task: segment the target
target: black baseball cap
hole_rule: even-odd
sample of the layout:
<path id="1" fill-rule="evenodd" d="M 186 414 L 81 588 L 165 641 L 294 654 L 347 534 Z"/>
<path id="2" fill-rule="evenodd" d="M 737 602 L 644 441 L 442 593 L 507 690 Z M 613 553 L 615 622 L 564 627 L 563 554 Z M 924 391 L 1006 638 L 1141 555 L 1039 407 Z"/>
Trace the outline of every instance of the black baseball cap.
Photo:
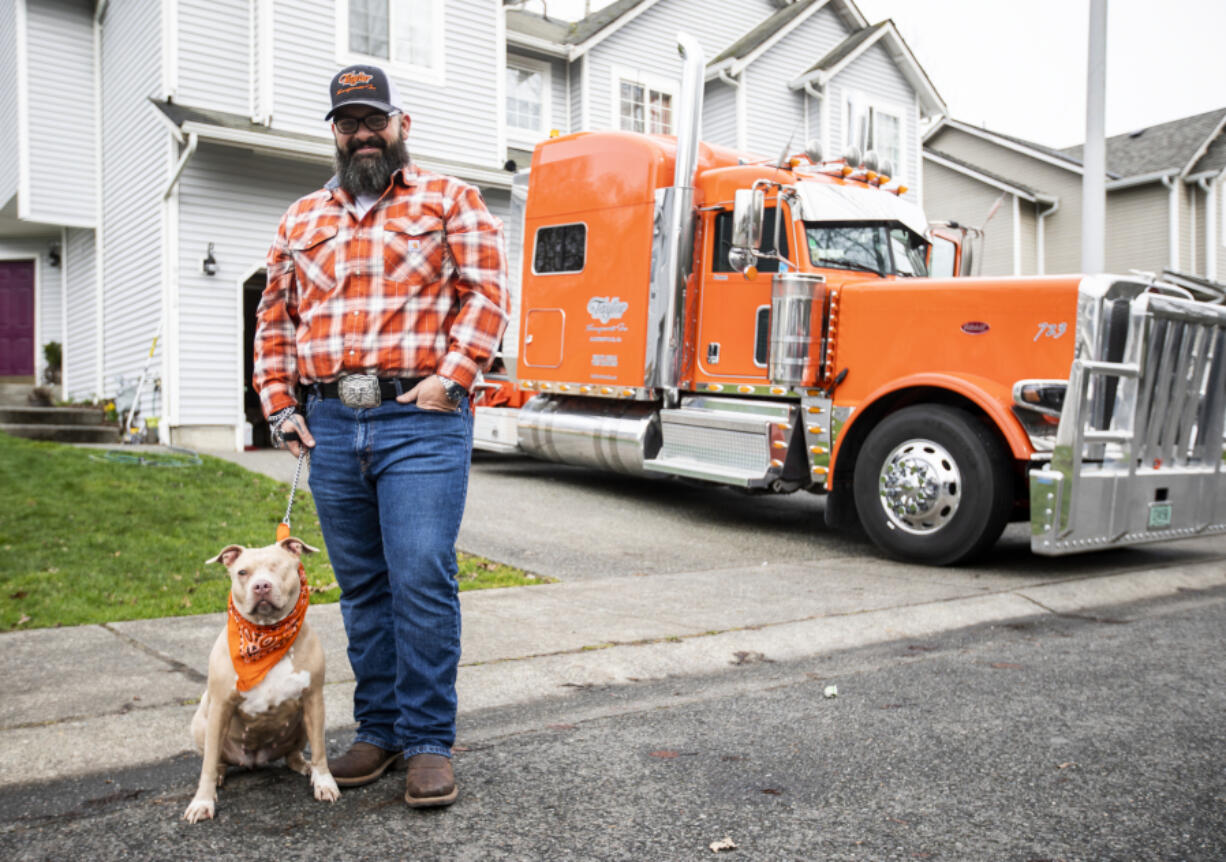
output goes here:
<path id="1" fill-rule="evenodd" d="M 399 105 L 399 94 L 394 84 L 381 68 L 371 65 L 351 65 L 343 69 L 332 78 L 329 89 L 331 100 L 331 108 L 324 119 L 330 121 L 339 108 L 350 105 L 364 105 L 376 108 L 389 114 L 401 112 Z"/>

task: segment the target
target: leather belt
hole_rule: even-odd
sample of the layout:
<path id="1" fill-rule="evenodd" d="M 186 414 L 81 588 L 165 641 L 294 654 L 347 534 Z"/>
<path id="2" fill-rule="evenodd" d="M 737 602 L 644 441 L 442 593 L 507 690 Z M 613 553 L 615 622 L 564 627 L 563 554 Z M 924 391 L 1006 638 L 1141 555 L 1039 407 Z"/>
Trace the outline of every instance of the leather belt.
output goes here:
<path id="1" fill-rule="evenodd" d="M 313 383 L 308 385 L 309 390 L 323 398 L 338 398 L 348 406 L 358 408 L 378 406 L 384 399 L 393 400 L 399 395 L 409 391 L 426 378 L 376 378 L 371 375 L 350 375 L 335 381 Z"/>

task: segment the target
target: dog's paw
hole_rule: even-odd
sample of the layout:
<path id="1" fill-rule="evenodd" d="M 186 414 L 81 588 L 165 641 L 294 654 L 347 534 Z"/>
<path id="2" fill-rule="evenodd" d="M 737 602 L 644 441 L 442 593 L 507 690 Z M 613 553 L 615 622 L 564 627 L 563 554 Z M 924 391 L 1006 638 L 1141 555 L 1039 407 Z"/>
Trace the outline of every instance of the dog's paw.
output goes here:
<path id="1" fill-rule="evenodd" d="M 340 793 L 339 788 L 330 772 L 311 767 L 311 782 L 316 800 L 334 802 L 339 798 Z"/>
<path id="2" fill-rule="evenodd" d="M 214 819 L 214 800 L 204 799 L 194 799 L 184 813 L 182 819 L 186 820 L 190 823 L 196 823 L 204 819 Z"/>

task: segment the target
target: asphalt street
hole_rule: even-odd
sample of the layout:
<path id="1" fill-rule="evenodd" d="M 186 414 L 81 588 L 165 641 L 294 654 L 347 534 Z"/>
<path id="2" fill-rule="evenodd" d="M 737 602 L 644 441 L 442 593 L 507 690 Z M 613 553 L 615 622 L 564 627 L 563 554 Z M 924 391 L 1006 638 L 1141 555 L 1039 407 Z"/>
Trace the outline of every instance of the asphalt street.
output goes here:
<path id="1" fill-rule="evenodd" d="M 456 761 L 462 796 L 452 809 L 416 813 L 402 805 L 399 775 L 344 793 L 336 804 L 315 803 L 303 778 L 278 767 L 252 773 L 233 770 L 219 797 L 218 820 L 190 826 L 179 819 L 198 775 L 199 758 L 184 755 L 145 768 L 108 770 L 80 778 L 0 788 L 0 856 L 6 859 L 276 859 L 575 860 L 795 859 L 802 860 L 1220 860 L 1226 857 L 1226 658 L 1222 649 L 1226 587 L 1072 615 L 1047 614 L 779 663 L 751 654 L 733 657 L 724 672 L 613 686 L 592 685 L 569 695 L 462 715 Z M 349 740 L 337 733 L 328 746 L 342 749 Z"/>

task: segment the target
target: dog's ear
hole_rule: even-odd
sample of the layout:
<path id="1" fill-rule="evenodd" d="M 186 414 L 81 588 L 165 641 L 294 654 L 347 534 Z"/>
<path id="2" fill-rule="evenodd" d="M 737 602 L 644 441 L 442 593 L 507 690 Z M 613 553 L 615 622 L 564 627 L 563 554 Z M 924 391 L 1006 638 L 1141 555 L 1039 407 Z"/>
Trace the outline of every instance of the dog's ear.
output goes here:
<path id="1" fill-rule="evenodd" d="M 282 540 L 278 543 L 283 549 L 299 558 L 305 553 L 316 553 L 318 549 L 307 544 L 300 539 L 291 536 Z"/>
<path id="2" fill-rule="evenodd" d="M 234 561 L 245 549 L 242 545 L 230 545 L 225 548 L 216 556 L 206 561 L 206 564 L 219 562 L 228 568 Z"/>

